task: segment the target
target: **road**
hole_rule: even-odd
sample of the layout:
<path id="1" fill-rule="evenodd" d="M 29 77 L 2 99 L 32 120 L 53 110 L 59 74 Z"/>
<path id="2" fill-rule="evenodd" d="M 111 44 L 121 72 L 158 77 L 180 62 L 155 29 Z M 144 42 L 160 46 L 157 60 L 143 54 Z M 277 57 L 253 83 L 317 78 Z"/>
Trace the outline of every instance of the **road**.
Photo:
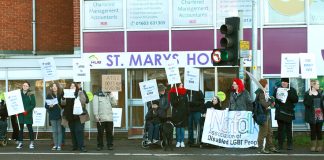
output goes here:
<path id="1" fill-rule="evenodd" d="M 37 140 L 36 142 L 35 149 L 32 150 L 27 147 L 28 145 L 24 148 L 19 150 L 15 148 L 17 146 L 12 141 L 5 147 L 0 147 L 0 154 L 1 160 L 5 159 L 12 160 L 44 160 L 48 159 L 65 160 L 70 160 L 74 159 L 81 160 L 87 160 L 92 159 L 99 160 L 103 159 L 118 160 L 150 160 L 154 159 L 159 160 L 180 160 L 184 159 L 189 160 L 197 160 L 201 159 L 208 160 L 228 160 L 232 159 L 249 160 L 253 159 L 272 160 L 274 159 L 279 160 L 291 159 L 298 160 L 310 159 L 315 160 L 324 159 L 324 152 L 320 153 L 313 153 L 308 151 L 308 148 L 302 147 L 296 148 L 292 151 L 284 150 L 278 154 L 258 154 L 256 149 L 239 149 L 219 148 L 208 146 L 201 148 L 196 147 L 176 148 L 172 151 L 165 151 L 159 146 L 154 146 L 145 150 L 141 146 L 141 140 L 136 140 L 120 139 L 114 141 L 114 150 L 108 150 L 96 151 L 96 140 L 92 139 L 93 140 L 86 140 L 86 147 L 89 152 L 83 153 L 76 151 L 71 151 L 71 144 L 68 140 L 67 144 L 62 151 L 51 151 L 51 140 Z M 28 144 L 27 140 L 26 144 Z"/>

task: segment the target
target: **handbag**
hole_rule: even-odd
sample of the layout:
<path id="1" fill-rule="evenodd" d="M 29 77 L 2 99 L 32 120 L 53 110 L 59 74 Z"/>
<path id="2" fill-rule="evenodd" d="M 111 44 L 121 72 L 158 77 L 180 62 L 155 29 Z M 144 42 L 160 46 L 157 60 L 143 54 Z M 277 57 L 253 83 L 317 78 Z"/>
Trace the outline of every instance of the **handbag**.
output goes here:
<path id="1" fill-rule="evenodd" d="M 90 117 L 88 113 L 84 113 L 86 114 L 79 115 L 80 121 L 82 123 L 84 123 L 90 120 Z"/>

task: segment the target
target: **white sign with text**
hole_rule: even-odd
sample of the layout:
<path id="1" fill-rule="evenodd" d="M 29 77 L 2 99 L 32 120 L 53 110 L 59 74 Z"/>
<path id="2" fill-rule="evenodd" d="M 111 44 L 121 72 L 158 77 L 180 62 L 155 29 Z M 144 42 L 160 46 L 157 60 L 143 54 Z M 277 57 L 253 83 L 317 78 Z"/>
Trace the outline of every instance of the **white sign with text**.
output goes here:
<path id="1" fill-rule="evenodd" d="M 174 84 L 181 83 L 181 79 L 180 77 L 178 63 L 176 59 L 173 59 L 166 62 L 165 72 L 166 70 L 167 79 L 169 84 Z"/>
<path id="2" fill-rule="evenodd" d="M 25 111 L 24 108 L 23 102 L 22 99 L 21 92 L 18 88 L 18 90 L 16 90 L 8 92 L 5 93 L 5 99 L 7 107 L 8 114 L 9 116 L 21 113 Z"/>
<path id="3" fill-rule="evenodd" d="M 315 56 L 314 54 L 304 53 L 302 53 L 300 54 L 301 76 L 304 80 L 305 79 L 317 78 L 317 70 Z"/>
<path id="4" fill-rule="evenodd" d="M 151 79 L 153 80 L 150 80 L 142 82 L 139 83 L 143 103 L 145 103 L 151 101 L 156 100 L 160 98 L 159 95 L 156 79 Z"/>
<path id="5" fill-rule="evenodd" d="M 281 54 L 281 77 L 286 77 L 284 78 L 291 77 L 299 77 L 299 58 L 298 54 L 283 54 L 285 53 Z"/>
<path id="6" fill-rule="evenodd" d="M 35 109 L 34 107 L 33 114 L 33 126 L 39 126 L 41 127 L 45 125 L 46 113 L 46 109 L 43 107 L 36 107 Z"/>
<path id="7" fill-rule="evenodd" d="M 76 82 L 90 82 L 90 68 L 89 64 L 86 60 L 80 59 L 73 59 L 73 81 Z"/>
<path id="8" fill-rule="evenodd" d="M 56 65 L 54 60 L 53 57 L 47 57 L 49 58 L 41 59 L 40 58 L 39 62 L 42 72 L 45 82 L 46 81 L 56 80 L 59 79 L 57 75 Z"/>
<path id="9" fill-rule="evenodd" d="M 189 90 L 199 91 L 199 78 L 200 78 L 199 76 L 200 70 L 196 68 L 189 67 L 185 67 L 184 82 L 184 87 Z"/>
<path id="10" fill-rule="evenodd" d="M 116 127 L 121 127 L 122 115 L 122 108 L 112 108 L 113 116 L 113 126 Z"/>
<path id="11" fill-rule="evenodd" d="M 231 148 L 240 148 L 257 147 L 258 144 L 257 140 L 259 129 L 258 125 L 254 121 L 252 117 L 252 113 L 249 111 L 238 111 L 218 110 L 211 108 L 207 110 L 202 137 L 202 142 L 224 147 Z"/>

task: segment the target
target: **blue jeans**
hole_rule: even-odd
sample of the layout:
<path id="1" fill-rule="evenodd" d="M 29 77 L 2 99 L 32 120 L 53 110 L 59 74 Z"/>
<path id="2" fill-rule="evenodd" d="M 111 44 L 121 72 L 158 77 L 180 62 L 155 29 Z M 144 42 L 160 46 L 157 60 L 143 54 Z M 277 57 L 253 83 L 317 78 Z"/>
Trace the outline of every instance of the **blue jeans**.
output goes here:
<path id="1" fill-rule="evenodd" d="M 191 112 L 189 113 L 188 122 L 188 137 L 189 143 L 193 144 L 194 142 L 194 136 L 193 134 L 194 126 L 196 126 L 200 125 L 201 112 Z M 199 136 L 201 133 L 201 128 L 200 131 L 198 131 L 199 134 L 197 138 L 201 137 Z"/>
<path id="2" fill-rule="evenodd" d="M 160 125 L 157 123 L 148 123 L 148 138 L 151 142 L 153 139 L 157 140 L 161 139 L 159 137 L 159 129 Z"/>
<path id="3" fill-rule="evenodd" d="M 80 120 L 75 120 L 71 121 L 68 121 L 71 134 L 72 141 L 73 147 L 73 149 L 79 149 L 81 150 L 84 146 L 84 123 L 81 124 Z"/>
<path id="4" fill-rule="evenodd" d="M 52 127 L 52 131 L 54 146 L 59 147 L 61 147 L 62 143 L 62 134 L 61 119 L 57 119 L 59 120 L 50 120 Z"/>
<path id="5" fill-rule="evenodd" d="M 4 120 L 0 120 L 0 140 L 5 140 L 7 132 L 7 121 L 6 120 L 2 121 Z"/>
<path id="6" fill-rule="evenodd" d="M 179 142 L 184 142 L 184 136 L 185 132 L 184 128 L 176 128 L 176 141 Z"/>

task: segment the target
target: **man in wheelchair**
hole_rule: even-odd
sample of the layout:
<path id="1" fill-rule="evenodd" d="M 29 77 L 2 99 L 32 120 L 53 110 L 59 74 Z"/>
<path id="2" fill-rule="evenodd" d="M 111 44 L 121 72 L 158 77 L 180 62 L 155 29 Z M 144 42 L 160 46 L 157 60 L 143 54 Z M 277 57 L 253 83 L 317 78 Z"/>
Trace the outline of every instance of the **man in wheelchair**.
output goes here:
<path id="1" fill-rule="evenodd" d="M 164 119 L 166 118 L 166 114 L 165 110 L 161 107 L 159 107 L 159 102 L 160 101 L 157 100 L 153 101 L 148 105 L 148 109 L 149 109 L 145 117 L 147 130 L 148 134 L 148 138 L 146 144 L 156 143 L 159 142 L 160 136 L 160 126 Z"/>

